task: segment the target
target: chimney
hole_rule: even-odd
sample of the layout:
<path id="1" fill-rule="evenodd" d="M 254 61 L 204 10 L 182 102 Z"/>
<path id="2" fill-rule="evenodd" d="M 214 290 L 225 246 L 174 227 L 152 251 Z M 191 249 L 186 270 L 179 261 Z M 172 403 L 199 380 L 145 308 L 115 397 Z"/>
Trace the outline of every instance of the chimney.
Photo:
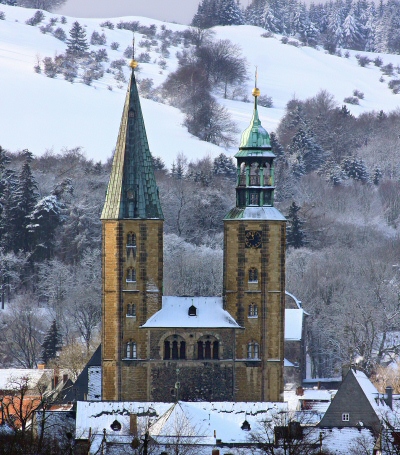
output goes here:
<path id="1" fill-rule="evenodd" d="M 303 396 L 304 394 L 304 389 L 300 386 L 296 388 L 296 396 Z"/>
<path id="2" fill-rule="evenodd" d="M 38 365 L 38 367 L 36 367 L 40 370 L 42 370 L 46 369 L 46 364 L 43 362 L 39 362 Z"/>
<path id="3" fill-rule="evenodd" d="M 137 414 L 130 414 L 130 435 L 137 436 L 138 432 L 137 423 Z"/>
<path id="4" fill-rule="evenodd" d="M 393 409 L 393 389 L 391 386 L 387 386 L 386 389 L 386 395 L 385 400 L 384 400 L 386 404 L 391 408 L 389 409 Z"/>
<path id="5" fill-rule="evenodd" d="M 213 449 L 212 451 L 212 455 L 219 455 L 220 453 L 219 449 Z"/>

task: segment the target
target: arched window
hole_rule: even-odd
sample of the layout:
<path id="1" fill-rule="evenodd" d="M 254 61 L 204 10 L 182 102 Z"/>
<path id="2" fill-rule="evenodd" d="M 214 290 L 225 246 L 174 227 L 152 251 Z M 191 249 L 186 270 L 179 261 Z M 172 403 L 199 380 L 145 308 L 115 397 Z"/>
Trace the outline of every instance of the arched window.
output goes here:
<path id="1" fill-rule="evenodd" d="M 219 358 L 219 343 L 218 341 L 214 341 L 213 344 L 213 358 L 214 360 L 218 360 Z"/>
<path id="2" fill-rule="evenodd" d="M 127 316 L 131 317 L 135 317 L 136 315 L 136 305 L 134 304 L 128 304 L 127 307 Z"/>
<path id="3" fill-rule="evenodd" d="M 137 357 L 137 343 L 131 341 L 126 343 L 126 358 L 129 359 L 136 359 Z"/>
<path id="4" fill-rule="evenodd" d="M 164 340 L 164 360 L 169 360 L 171 355 L 170 342 L 166 340 L 165 342 Z"/>
<path id="5" fill-rule="evenodd" d="M 127 242 L 126 246 L 129 247 L 136 247 L 136 234 L 132 232 L 129 232 L 127 235 Z"/>
<path id="6" fill-rule="evenodd" d="M 126 247 L 127 251 L 127 256 L 129 257 L 131 253 L 135 259 L 136 255 L 136 234 L 132 232 L 129 232 L 127 235 Z"/>
<path id="7" fill-rule="evenodd" d="M 255 268 L 253 267 L 249 269 L 249 273 L 248 280 L 249 283 L 258 283 L 258 270 Z"/>
<path id="8" fill-rule="evenodd" d="M 257 318 L 258 316 L 258 308 L 256 304 L 250 304 L 249 306 L 248 317 L 251 318 Z"/>
<path id="9" fill-rule="evenodd" d="M 164 360 L 181 360 L 186 359 L 186 344 L 182 337 L 174 335 L 167 338 L 164 342 Z"/>
<path id="10" fill-rule="evenodd" d="M 127 270 L 126 282 L 136 282 L 136 272 L 135 268 L 131 267 L 130 266 Z"/>
<path id="11" fill-rule="evenodd" d="M 197 359 L 200 360 L 212 360 L 210 359 L 219 360 L 219 342 L 214 338 L 216 337 L 207 336 L 197 342 Z"/>
<path id="12" fill-rule="evenodd" d="M 252 341 L 248 343 L 247 350 L 247 358 L 250 359 L 259 359 L 259 344 L 253 341 Z"/>

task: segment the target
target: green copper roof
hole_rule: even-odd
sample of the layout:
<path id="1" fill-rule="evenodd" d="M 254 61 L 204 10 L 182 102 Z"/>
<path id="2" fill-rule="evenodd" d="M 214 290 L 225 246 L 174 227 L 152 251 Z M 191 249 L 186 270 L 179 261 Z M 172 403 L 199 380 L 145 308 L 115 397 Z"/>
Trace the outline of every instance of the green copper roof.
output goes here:
<path id="1" fill-rule="evenodd" d="M 149 148 L 135 77 L 133 69 L 125 103 L 108 187 L 104 207 L 102 212 L 101 219 L 163 219 L 154 173 L 152 157 Z"/>
<path id="2" fill-rule="evenodd" d="M 242 134 L 239 150 L 239 152 L 234 156 L 237 157 L 249 156 L 249 151 L 245 149 L 251 149 L 251 155 L 257 154 L 257 150 L 261 154 L 265 153 L 265 149 L 271 150 L 270 139 L 268 132 L 262 127 L 261 122 L 258 115 L 257 102 L 257 96 L 255 96 L 255 101 L 253 115 L 251 122 L 249 126 Z"/>

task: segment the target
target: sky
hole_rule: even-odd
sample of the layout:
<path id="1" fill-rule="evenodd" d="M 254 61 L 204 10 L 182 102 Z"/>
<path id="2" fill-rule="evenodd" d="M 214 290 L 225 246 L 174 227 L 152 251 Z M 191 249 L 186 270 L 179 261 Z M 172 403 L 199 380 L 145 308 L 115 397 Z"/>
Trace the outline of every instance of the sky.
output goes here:
<path id="1" fill-rule="evenodd" d="M 67 0 L 66 4 L 57 11 L 57 13 L 69 16 L 82 17 L 91 17 L 95 18 L 104 17 L 133 16 L 133 15 L 149 17 L 160 20 L 173 21 L 184 24 L 189 24 L 195 13 L 200 0 L 102 0 Z M 249 2 L 249 0 L 240 0 L 245 7 Z"/>

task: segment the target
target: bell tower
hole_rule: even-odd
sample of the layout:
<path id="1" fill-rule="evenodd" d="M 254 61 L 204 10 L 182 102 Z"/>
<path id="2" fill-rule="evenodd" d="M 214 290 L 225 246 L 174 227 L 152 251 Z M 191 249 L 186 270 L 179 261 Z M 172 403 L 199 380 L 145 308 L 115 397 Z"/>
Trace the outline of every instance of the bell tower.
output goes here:
<path id="1" fill-rule="evenodd" d="M 154 174 L 152 158 L 147 139 L 134 72 L 137 64 L 134 60 L 131 62 L 132 72 L 122 116 L 118 138 L 104 207 L 101 215 L 102 225 L 102 283 L 103 287 L 102 304 L 102 400 L 115 400 L 146 401 L 148 395 L 147 384 L 147 368 L 144 361 L 148 356 L 147 333 L 139 328 L 150 317 L 161 309 L 162 299 L 163 265 L 163 217 Z"/>
<path id="2" fill-rule="evenodd" d="M 284 331 L 285 297 L 285 263 L 286 219 L 274 206 L 274 155 L 271 150 L 270 139 L 267 132 L 262 126 L 258 115 L 257 102 L 260 91 L 256 86 L 252 93 L 254 97 L 254 111 L 250 126 L 243 132 L 238 153 L 235 156 L 237 163 L 236 205 L 227 215 L 224 220 L 224 267 L 223 290 L 225 308 L 245 330 L 237 331 L 236 338 L 235 371 L 236 401 L 283 401 Z"/>

